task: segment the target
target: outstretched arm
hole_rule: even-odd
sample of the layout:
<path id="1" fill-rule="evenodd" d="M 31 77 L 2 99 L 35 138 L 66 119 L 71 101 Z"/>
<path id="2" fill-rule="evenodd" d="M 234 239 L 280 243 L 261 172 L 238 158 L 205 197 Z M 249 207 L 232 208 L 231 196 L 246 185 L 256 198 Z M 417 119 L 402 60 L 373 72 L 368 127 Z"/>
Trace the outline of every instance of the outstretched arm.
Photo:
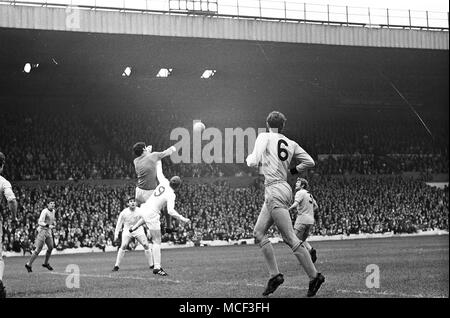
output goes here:
<path id="1" fill-rule="evenodd" d="M 159 160 L 160 160 L 168 156 L 172 155 L 172 153 L 176 152 L 176 148 L 173 146 L 170 147 L 162 152 L 152 152 L 156 154 L 157 154 Z"/>
<path id="2" fill-rule="evenodd" d="M 182 222 L 183 222 L 187 223 L 191 221 L 189 219 L 184 217 L 177 212 L 174 208 L 175 204 L 175 196 L 174 196 L 170 198 L 169 197 L 167 204 L 167 209 L 170 216 L 174 217 Z"/>
<path id="3" fill-rule="evenodd" d="M 162 164 L 161 160 L 158 160 L 156 164 L 156 171 L 158 182 L 161 183 L 168 182 L 168 179 L 164 176 L 162 168 Z"/>

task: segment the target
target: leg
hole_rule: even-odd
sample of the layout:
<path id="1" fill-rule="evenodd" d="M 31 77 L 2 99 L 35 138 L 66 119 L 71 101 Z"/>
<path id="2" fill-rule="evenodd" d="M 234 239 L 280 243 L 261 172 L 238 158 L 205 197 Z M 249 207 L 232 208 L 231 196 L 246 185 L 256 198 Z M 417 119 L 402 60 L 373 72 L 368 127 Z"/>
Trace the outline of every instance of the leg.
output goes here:
<path id="1" fill-rule="evenodd" d="M 28 272 L 31 272 L 32 265 L 35 260 L 38 256 L 42 249 L 45 242 L 45 230 L 41 230 L 38 234 L 36 238 L 35 245 L 35 250 L 32 254 L 28 262 L 25 266 L 27 268 Z"/>
<path id="2" fill-rule="evenodd" d="M 150 248 L 150 245 L 144 232 L 142 230 L 142 234 L 141 234 L 135 237 L 138 241 L 144 248 L 145 255 L 147 260 L 150 267 L 150 268 L 154 268 L 154 265 L 152 252 L 152 248 Z"/>
<path id="3" fill-rule="evenodd" d="M 256 222 L 253 233 L 255 238 L 255 243 L 258 243 L 265 260 L 270 276 L 273 277 L 279 274 L 279 271 L 276 260 L 272 244 L 266 236 L 267 231 L 273 223 L 273 220 L 267 208 L 266 204 L 264 204 Z"/>
<path id="4" fill-rule="evenodd" d="M 308 238 L 310 229 L 310 225 L 302 223 L 298 223 L 298 225 L 296 221 L 296 223 L 294 226 L 294 232 L 298 239 L 303 242 L 304 246 L 306 247 L 308 251 L 311 251 L 311 247 L 312 248 L 310 244 L 306 242 L 307 238 Z"/>
<path id="5" fill-rule="evenodd" d="M 153 241 L 153 255 L 154 269 L 155 271 L 161 268 L 161 230 L 150 229 L 150 231 Z"/>
<path id="6" fill-rule="evenodd" d="M 310 254 L 312 262 L 315 263 L 317 259 L 317 253 L 315 249 L 306 241 L 309 235 L 312 225 L 299 222 L 296 221 L 294 228 L 295 235 L 303 242 L 303 244 Z"/>
<path id="7" fill-rule="evenodd" d="M 310 279 L 316 278 L 318 273 L 312 261 L 309 253 L 304 246 L 302 242 L 295 236 L 290 217 L 288 210 L 283 208 L 275 208 L 272 212 L 272 216 L 276 225 L 281 233 L 284 240 L 291 248 L 294 254 L 306 272 Z"/>
<path id="8" fill-rule="evenodd" d="M 44 265 L 48 265 L 49 260 L 53 249 L 53 240 L 51 235 L 50 235 L 46 237 L 45 243 L 47 246 L 47 250 L 45 258 Z"/>
<path id="9" fill-rule="evenodd" d="M 124 230 L 122 233 L 121 241 L 121 245 L 118 251 L 115 264 L 114 269 L 116 272 L 118 270 L 125 254 L 126 249 L 129 243 L 131 237 L 130 233 L 125 233 L 128 231 Z"/>

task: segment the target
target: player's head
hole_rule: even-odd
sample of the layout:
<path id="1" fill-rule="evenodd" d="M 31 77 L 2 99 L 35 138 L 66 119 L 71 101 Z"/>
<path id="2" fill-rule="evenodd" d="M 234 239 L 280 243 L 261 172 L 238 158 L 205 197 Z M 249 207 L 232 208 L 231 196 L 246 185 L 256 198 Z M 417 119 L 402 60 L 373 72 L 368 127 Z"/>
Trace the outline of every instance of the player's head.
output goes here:
<path id="1" fill-rule="evenodd" d="M 285 124 L 287 119 L 283 113 L 276 111 L 272 111 L 268 116 L 266 120 L 267 127 L 271 130 L 280 133 L 284 130 Z"/>
<path id="2" fill-rule="evenodd" d="M 1 152 L 0 153 L 0 173 L 3 172 L 3 169 L 6 159 L 5 155 Z"/>
<path id="3" fill-rule="evenodd" d="M 175 176 L 170 179 L 170 187 L 175 190 L 179 188 L 181 184 L 181 178 L 179 176 Z"/>
<path id="4" fill-rule="evenodd" d="M 137 142 L 133 147 L 133 151 L 136 157 L 138 157 L 142 155 L 146 147 L 146 144 L 143 142 Z"/>
<path id="5" fill-rule="evenodd" d="M 134 197 L 128 197 L 127 200 L 127 204 L 129 208 L 134 209 L 136 206 L 136 202 Z"/>
<path id="6" fill-rule="evenodd" d="M 307 180 L 303 178 L 298 178 L 296 182 L 296 190 L 305 189 L 307 189 L 309 186 L 309 184 Z"/>
<path id="7" fill-rule="evenodd" d="M 55 200 L 52 198 L 48 198 L 47 201 L 47 207 L 49 210 L 53 210 L 55 207 Z"/>

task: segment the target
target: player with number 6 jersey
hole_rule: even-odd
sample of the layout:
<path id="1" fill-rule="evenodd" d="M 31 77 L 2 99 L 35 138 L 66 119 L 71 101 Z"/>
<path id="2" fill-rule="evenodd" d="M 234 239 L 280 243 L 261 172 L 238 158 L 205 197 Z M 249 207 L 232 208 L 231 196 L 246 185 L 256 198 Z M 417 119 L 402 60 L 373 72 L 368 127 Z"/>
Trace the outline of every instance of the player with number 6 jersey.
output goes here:
<path id="1" fill-rule="evenodd" d="M 316 269 L 307 250 L 300 239 L 295 235 L 288 209 L 292 201 L 292 190 L 287 180 L 288 167 L 294 158 L 301 162 L 295 167 L 290 170 L 292 174 L 296 174 L 315 165 L 314 161 L 309 154 L 296 143 L 282 134 L 286 121 L 286 117 L 278 111 L 273 111 L 268 116 L 266 122 L 269 132 L 259 134 L 255 142 L 255 146 L 252 153 L 247 158 L 247 166 L 256 167 L 262 164 L 262 171 L 265 178 L 265 201 L 254 228 L 255 242 L 259 244 L 269 270 L 270 278 L 263 295 L 266 296 L 274 292 L 284 281 L 284 277 L 279 271 L 272 244 L 267 236 L 267 232 L 272 225 L 276 225 L 284 240 L 291 248 L 293 253 L 306 272 L 310 279 L 309 289 L 307 295 L 309 297 L 314 296 L 325 279 Z"/>

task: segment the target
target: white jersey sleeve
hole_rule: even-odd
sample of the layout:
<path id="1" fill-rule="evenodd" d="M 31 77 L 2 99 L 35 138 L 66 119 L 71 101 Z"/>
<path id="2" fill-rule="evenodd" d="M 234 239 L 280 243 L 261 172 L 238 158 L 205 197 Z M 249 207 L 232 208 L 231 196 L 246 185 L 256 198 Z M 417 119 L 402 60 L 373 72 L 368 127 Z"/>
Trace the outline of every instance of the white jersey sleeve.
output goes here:
<path id="1" fill-rule="evenodd" d="M 11 201 L 15 199 L 17 199 L 16 198 L 12 189 L 11 183 L 3 177 L 0 176 L 0 195 L 3 194 L 7 201 Z"/>
<path id="2" fill-rule="evenodd" d="M 295 142 L 294 149 L 294 158 L 301 162 L 296 167 L 298 172 L 301 172 L 306 169 L 311 168 L 315 166 L 315 163 L 312 157 L 301 147 L 296 143 Z"/>
<path id="3" fill-rule="evenodd" d="M 304 197 L 303 193 L 305 192 L 301 191 L 297 191 L 295 195 L 295 197 L 294 201 L 300 204 L 302 201 Z"/>
<path id="4" fill-rule="evenodd" d="M 255 145 L 252 153 L 248 156 L 246 160 L 247 164 L 249 167 L 253 167 L 258 166 L 262 159 L 263 152 L 265 151 L 267 146 L 268 140 L 268 133 L 260 133 L 257 138 L 255 142 Z"/>
<path id="5" fill-rule="evenodd" d="M 119 215 L 116 226 L 114 235 L 116 239 L 118 237 L 119 233 L 123 226 L 123 217 L 124 211 L 122 211 Z"/>

